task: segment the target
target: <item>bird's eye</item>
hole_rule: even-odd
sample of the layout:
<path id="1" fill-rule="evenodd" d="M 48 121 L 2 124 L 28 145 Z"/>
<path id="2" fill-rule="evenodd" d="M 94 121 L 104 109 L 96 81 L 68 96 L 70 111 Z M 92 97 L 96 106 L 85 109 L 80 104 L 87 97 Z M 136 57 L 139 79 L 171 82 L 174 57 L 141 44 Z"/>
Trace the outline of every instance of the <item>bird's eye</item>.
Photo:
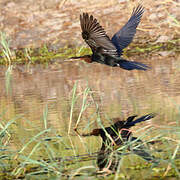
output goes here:
<path id="1" fill-rule="evenodd" d="M 82 35 L 83 39 L 88 40 L 89 38 L 89 33 L 87 31 L 83 31 L 85 32 L 82 32 Z"/>

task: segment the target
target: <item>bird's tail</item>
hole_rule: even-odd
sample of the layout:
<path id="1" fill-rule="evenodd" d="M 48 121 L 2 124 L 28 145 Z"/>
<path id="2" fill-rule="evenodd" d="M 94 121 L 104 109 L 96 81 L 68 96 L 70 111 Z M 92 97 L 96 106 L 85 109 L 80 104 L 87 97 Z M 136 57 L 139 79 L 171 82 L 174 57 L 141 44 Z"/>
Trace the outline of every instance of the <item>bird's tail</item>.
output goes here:
<path id="1" fill-rule="evenodd" d="M 133 121 L 126 121 L 126 124 L 125 122 L 124 126 L 129 127 L 134 126 L 134 125 L 143 121 L 145 121 L 155 117 L 157 115 L 155 113 L 151 113 L 151 114 L 146 115 L 139 118 Z"/>
<path id="2" fill-rule="evenodd" d="M 128 61 L 123 59 L 124 60 L 120 60 L 118 63 L 119 66 L 124 69 L 129 70 L 135 70 L 133 69 L 141 70 L 145 70 L 143 71 L 150 69 L 150 67 L 146 65 L 139 62 L 132 61 Z"/>

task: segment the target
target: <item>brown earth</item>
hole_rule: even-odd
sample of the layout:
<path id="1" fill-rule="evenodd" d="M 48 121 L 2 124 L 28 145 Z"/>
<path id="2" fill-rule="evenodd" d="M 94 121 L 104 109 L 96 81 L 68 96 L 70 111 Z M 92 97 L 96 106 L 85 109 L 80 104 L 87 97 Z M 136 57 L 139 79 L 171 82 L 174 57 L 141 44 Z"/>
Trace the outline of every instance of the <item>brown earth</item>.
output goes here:
<path id="1" fill-rule="evenodd" d="M 111 36 L 121 27 L 126 23 L 131 14 L 133 7 L 138 5 L 138 0 L 128 0 L 130 1 L 122 0 L 111 0 L 109 1 L 101 0 L 38 0 L 0 0 L 0 30 L 6 33 L 11 41 L 11 48 L 22 48 L 30 46 L 33 47 L 38 47 L 45 43 L 55 43 L 62 47 L 67 44 L 75 46 L 86 45 L 81 38 L 81 32 L 79 22 L 79 15 L 83 12 L 88 12 L 97 18 L 110 36 Z M 146 10 L 139 26 L 135 39 L 136 40 L 144 42 L 153 41 L 158 42 L 162 42 L 174 39 L 180 38 L 180 0 L 168 0 L 164 1 L 144 0 L 142 3 Z"/>

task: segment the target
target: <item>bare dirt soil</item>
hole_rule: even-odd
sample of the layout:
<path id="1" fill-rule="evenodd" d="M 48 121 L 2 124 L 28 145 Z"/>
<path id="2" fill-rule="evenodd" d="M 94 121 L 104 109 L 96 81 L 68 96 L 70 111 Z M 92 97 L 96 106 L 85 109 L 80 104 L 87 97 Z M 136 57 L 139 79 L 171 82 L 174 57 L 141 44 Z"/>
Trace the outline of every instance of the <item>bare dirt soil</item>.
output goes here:
<path id="1" fill-rule="evenodd" d="M 134 6 L 138 6 L 138 0 L 111 0 L 109 1 L 103 0 L 33 0 L 0 0 L 0 30 L 6 33 L 11 41 L 11 48 L 37 47 L 38 47 L 45 43 L 54 43 L 59 44 L 59 48 L 65 45 L 72 45 L 78 46 L 84 43 L 81 37 L 81 33 L 79 21 L 79 15 L 83 12 L 88 12 L 97 18 L 110 36 L 111 36 L 125 24 L 130 16 Z M 146 10 L 139 26 L 135 39 L 136 40 L 144 42 L 150 41 L 157 42 L 165 42 L 174 39 L 180 39 L 180 0 L 167 0 L 163 1 L 147 0 L 143 0 L 142 3 Z"/>

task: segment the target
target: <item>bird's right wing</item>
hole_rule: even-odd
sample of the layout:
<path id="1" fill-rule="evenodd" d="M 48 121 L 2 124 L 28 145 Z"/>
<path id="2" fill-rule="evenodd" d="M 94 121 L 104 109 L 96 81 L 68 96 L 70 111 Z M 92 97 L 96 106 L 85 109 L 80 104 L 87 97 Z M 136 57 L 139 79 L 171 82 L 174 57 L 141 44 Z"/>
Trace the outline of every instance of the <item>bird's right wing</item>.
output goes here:
<path id="1" fill-rule="evenodd" d="M 80 20 L 82 32 L 82 36 L 86 43 L 89 45 L 93 52 L 95 52 L 97 51 L 103 54 L 109 54 L 107 55 L 117 56 L 117 50 L 115 46 L 111 41 L 109 37 L 107 35 L 105 31 L 102 27 L 92 15 L 90 16 L 89 17 L 88 13 L 82 13 L 84 14 L 80 15 Z"/>
<path id="2" fill-rule="evenodd" d="M 122 55 L 123 51 L 123 49 L 127 47 L 131 42 L 132 41 L 134 36 L 136 32 L 136 29 L 138 25 L 140 22 L 142 16 L 144 12 L 144 10 L 143 6 L 139 5 L 138 5 L 136 9 L 134 8 L 131 16 L 127 23 L 112 37 L 112 41 L 115 46 L 116 46 L 119 56 Z"/>
<path id="3" fill-rule="evenodd" d="M 133 116 L 128 117 L 126 121 L 124 122 L 128 123 L 133 121 L 136 116 L 137 118 L 137 115 L 133 115 Z"/>
<path id="4" fill-rule="evenodd" d="M 124 125 L 129 126 L 134 126 L 134 125 L 143 121 L 150 120 L 150 119 L 155 117 L 157 115 L 154 113 L 150 113 L 150 114 L 143 116 L 139 118 L 134 121 L 130 122 L 128 122 Z"/>

